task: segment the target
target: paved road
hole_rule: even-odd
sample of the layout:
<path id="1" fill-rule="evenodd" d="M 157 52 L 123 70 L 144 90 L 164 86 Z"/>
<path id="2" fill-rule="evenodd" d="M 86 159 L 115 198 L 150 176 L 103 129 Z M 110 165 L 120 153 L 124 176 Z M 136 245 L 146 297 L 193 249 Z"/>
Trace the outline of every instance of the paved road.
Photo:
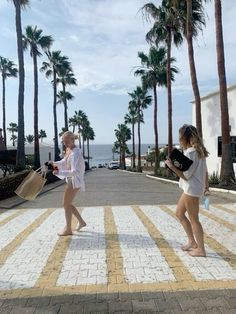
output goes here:
<path id="1" fill-rule="evenodd" d="M 174 215 L 175 205 L 180 193 L 177 185 L 157 181 L 141 175 L 103 169 L 96 169 L 86 174 L 87 191 L 78 195 L 75 202 L 89 225 L 80 232 L 70 237 L 58 238 L 55 232 L 63 226 L 64 220 L 61 200 L 63 185 L 38 197 L 36 201 L 24 203 L 13 210 L 0 210 L 0 313 L 152 313 L 236 313 L 236 213 L 235 196 L 224 193 L 212 193 L 210 211 L 201 208 L 201 219 L 206 235 L 207 258 L 193 258 L 180 250 L 180 246 L 185 240 L 182 230 Z"/>

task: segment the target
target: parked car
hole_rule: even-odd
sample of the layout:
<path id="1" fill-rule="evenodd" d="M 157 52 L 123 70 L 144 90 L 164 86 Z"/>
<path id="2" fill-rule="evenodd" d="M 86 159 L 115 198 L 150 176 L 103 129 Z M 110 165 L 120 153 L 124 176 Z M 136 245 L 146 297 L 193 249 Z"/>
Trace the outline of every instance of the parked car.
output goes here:
<path id="1" fill-rule="evenodd" d="M 108 168 L 111 169 L 119 169 L 119 162 L 117 161 L 111 161 L 109 164 Z"/>

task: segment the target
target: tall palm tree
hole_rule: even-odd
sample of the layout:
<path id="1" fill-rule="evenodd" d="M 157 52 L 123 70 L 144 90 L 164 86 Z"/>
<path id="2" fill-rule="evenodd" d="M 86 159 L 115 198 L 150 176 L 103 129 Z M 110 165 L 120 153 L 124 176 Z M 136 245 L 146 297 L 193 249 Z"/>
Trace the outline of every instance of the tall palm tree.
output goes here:
<path id="1" fill-rule="evenodd" d="M 72 132 L 74 133 L 75 132 L 75 128 L 77 124 L 77 120 L 75 114 L 74 116 L 69 118 L 69 127 L 72 127 Z"/>
<path id="2" fill-rule="evenodd" d="M 7 129 L 11 134 L 11 139 L 9 140 L 12 140 L 12 145 L 15 146 L 15 141 L 17 138 L 18 137 L 14 134 L 17 133 L 19 129 L 17 124 L 12 122 L 10 124 L 9 122 L 9 127 Z"/>
<path id="3" fill-rule="evenodd" d="M 88 119 L 86 113 L 81 110 L 77 111 L 76 110 L 74 115 L 75 116 L 73 116 L 76 121 L 76 124 L 78 128 L 79 140 L 79 148 L 81 148 L 81 142 L 82 128 L 83 124 L 85 124 Z"/>
<path id="4" fill-rule="evenodd" d="M 87 143 L 87 152 L 88 164 L 88 168 L 90 168 L 90 149 L 89 144 L 90 146 L 90 141 L 95 139 L 95 134 L 93 129 L 89 124 L 86 128 L 85 126 L 84 133 L 84 137 Z"/>
<path id="5" fill-rule="evenodd" d="M 87 133 L 90 126 L 90 123 L 87 117 L 88 116 L 84 117 L 81 121 L 81 126 L 82 130 L 81 128 L 82 142 L 82 148 L 83 156 L 85 159 L 85 142 L 87 138 Z"/>
<path id="6" fill-rule="evenodd" d="M 140 125 L 143 119 L 143 110 L 147 108 L 151 103 L 152 101 L 152 97 L 148 95 L 147 96 L 147 91 L 146 89 L 139 86 L 137 86 L 135 90 L 133 92 L 129 93 L 128 93 L 131 98 L 130 105 L 134 106 L 136 109 L 138 124 L 138 168 L 137 166 L 138 172 L 142 172 L 141 163 L 141 136 Z"/>
<path id="7" fill-rule="evenodd" d="M 125 116 L 124 119 L 125 124 L 131 124 L 132 130 L 132 168 L 136 168 L 136 164 L 135 161 L 136 157 L 135 150 L 135 132 L 134 127 L 135 129 L 135 124 L 138 122 L 136 108 L 132 103 L 130 105 L 129 103 L 128 112 Z"/>
<path id="8" fill-rule="evenodd" d="M 40 158 L 39 141 L 38 118 L 38 71 L 37 58 L 43 55 L 40 51 L 41 50 L 47 51 L 51 47 L 53 40 L 51 36 L 42 36 L 42 30 L 37 28 L 37 26 L 32 26 L 28 25 L 25 30 L 25 34 L 23 36 L 23 46 L 25 50 L 28 49 L 30 50 L 30 55 L 33 59 L 34 75 L 34 166 L 38 168 L 40 165 Z"/>
<path id="9" fill-rule="evenodd" d="M 222 24 L 222 13 L 221 0 L 214 0 L 215 16 L 216 38 L 217 65 L 219 81 L 220 91 L 221 120 L 222 142 L 222 159 L 221 166 L 220 179 L 222 183 L 230 183 L 230 181 L 235 180 L 232 157 L 232 153 L 230 137 L 229 118 L 228 105 L 227 88 L 225 67 L 224 46 Z"/>
<path id="10" fill-rule="evenodd" d="M 195 100 L 196 108 L 196 113 L 195 111 L 196 119 L 196 126 L 201 137 L 202 137 L 202 132 L 201 109 L 201 101 L 199 89 L 198 85 L 196 69 L 195 64 L 193 43 L 193 39 L 197 37 L 200 30 L 202 32 L 205 25 L 205 19 L 204 8 L 202 4 L 203 0 L 187 0 L 189 1 L 183 0 L 178 1 L 176 0 L 171 0 L 172 4 L 177 16 L 179 16 L 181 28 L 181 30 L 187 42 L 188 50 L 188 57 L 189 61 L 191 82 Z M 205 3 L 207 0 L 204 0 Z"/>
<path id="11" fill-rule="evenodd" d="M 157 114 L 157 108 L 158 110 L 157 101 L 157 86 L 167 86 L 166 65 L 167 61 L 166 54 L 166 48 L 162 47 L 158 48 L 157 50 L 154 46 L 149 49 L 149 54 L 147 55 L 142 52 L 139 52 L 138 55 L 141 61 L 142 66 L 137 70 L 135 71 L 135 75 L 140 75 L 144 86 L 153 90 L 154 108 L 154 127 L 155 149 L 155 173 L 157 173 L 158 165 L 158 137 Z M 177 68 L 171 65 L 176 60 L 172 57 L 170 61 L 171 67 L 171 80 L 174 81 L 174 74 L 178 72 Z M 172 130 L 172 116 L 168 116 L 168 126 L 169 124 L 168 130 Z M 172 147 L 173 143 L 168 141 L 168 145 L 169 152 L 172 151 Z M 172 138 L 168 136 L 168 140 Z"/>
<path id="12" fill-rule="evenodd" d="M 16 164 L 19 169 L 25 168 L 25 146 L 24 123 L 24 84 L 25 76 L 24 65 L 23 44 L 22 37 L 21 14 L 21 8 L 25 8 L 29 4 L 29 0 L 12 0 L 15 7 L 15 20 L 17 40 L 18 63 L 19 67 L 19 78 L 18 101 L 18 126 L 19 126 L 17 142 L 17 151 Z"/>
<path id="13" fill-rule="evenodd" d="M 165 43 L 167 50 L 166 75 L 167 92 L 168 102 L 168 121 L 172 121 L 172 100 L 171 77 L 171 56 L 172 42 L 178 47 L 182 44 L 183 38 L 180 29 L 181 24 L 177 15 L 171 4 L 172 4 L 170 0 L 162 0 L 161 6 L 157 7 L 151 3 L 144 5 L 142 9 L 144 13 L 147 17 L 151 17 L 155 20 L 153 26 L 146 36 L 146 40 L 151 44 L 155 44 L 157 46 L 161 43 Z M 171 146 L 173 142 L 172 129 L 172 123 L 168 123 L 168 142 Z"/>
<path id="14" fill-rule="evenodd" d="M 43 138 L 46 138 L 47 136 L 46 131 L 41 129 L 39 132 L 39 140 L 40 138 L 42 143 L 43 142 Z"/>
<path id="15" fill-rule="evenodd" d="M 30 145 L 34 140 L 34 135 L 32 135 L 30 134 L 26 136 L 26 140 Z"/>
<path id="16" fill-rule="evenodd" d="M 59 91 L 57 95 L 57 104 L 61 104 L 61 102 L 64 106 L 64 115 L 65 125 L 63 129 L 66 131 L 68 131 L 68 124 L 67 107 L 67 101 L 69 101 L 73 99 L 74 99 L 74 97 L 70 92 L 66 91 Z"/>
<path id="17" fill-rule="evenodd" d="M 3 120 L 3 130 L 4 142 L 5 148 L 7 148 L 7 144 L 6 125 L 6 112 L 5 95 L 6 91 L 5 82 L 7 78 L 12 77 L 17 77 L 18 69 L 16 68 L 14 63 L 8 59 L 5 58 L 0 56 L 0 70 L 2 77 L 2 100 Z"/>
<path id="18" fill-rule="evenodd" d="M 47 78 L 52 77 L 53 91 L 53 106 L 54 128 L 54 148 L 55 160 L 59 160 L 60 159 L 59 154 L 58 133 L 57 120 L 57 112 L 56 108 L 57 100 L 57 81 L 58 75 L 60 68 L 65 67 L 70 65 L 69 60 L 68 62 L 68 57 L 64 56 L 61 55 L 61 51 L 47 51 L 46 54 L 48 58 L 48 62 L 43 62 L 41 69 L 41 71 L 45 72 L 45 74 Z"/>
<path id="19" fill-rule="evenodd" d="M 118 124 L 118 128 L 116 129 L 115 130 L 115 135 L 117 139 L 118 144 L 120 149 L 120 164 L 122 169 L 126 169 L 125 160 L 125 155 L 128 150 L 128 148 L 126 142 L 131 139 L 131 131 L 127 126 L 126 124 Z"/>
<path id="20" fill-rule="evenodd" d="M 69 85 L 77 85 L 77 82 L 71 67 L 70 65 L 65 65 L 65 66 L 60 68 L 58 74 L 59 76 L 57 80 L 57 83 L 61 83 L 62 85 L 62 94 L 64 97 L 62 98 L 62 102 L 64 105 L 64 119 L 65 123 L 64 127 L 67 132 L 68 130 L 68 123 L 67 104 L 67 100 L 71 100 L 73 98 L 67 98 L 67 95 L 71 94 L 70 93 L 66 91 L 66 86 Z"/>

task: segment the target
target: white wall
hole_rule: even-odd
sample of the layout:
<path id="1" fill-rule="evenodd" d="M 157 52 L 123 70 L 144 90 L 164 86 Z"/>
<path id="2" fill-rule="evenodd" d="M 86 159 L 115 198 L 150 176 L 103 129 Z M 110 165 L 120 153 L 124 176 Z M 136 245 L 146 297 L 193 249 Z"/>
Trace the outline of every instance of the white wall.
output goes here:
<path id="1" fill-rule="evenodd" d="M 201 98 L 202 123 L 203 137 L 204 143 L 206 147 L 210 154 L 207 159 L 207 163 L 209 175 L 216 171 L 220 175 L 221 161 L 221 157 L 218 157 L 218 136 L 221 136 L 221 124 L 220 101 L 219 92 L 216 92 Z M 231 136 L 236 136 L 236 85 L 228 88 L 228 96 L 229 116 L 229 120 L 231 127 Z M 195 112 L 195 103 L 193 103 L 192 110 L 192 121 L 193 125 L 196 125 Z M 236 172 L 236 165 L 234 162 L 234 169 Z"/>

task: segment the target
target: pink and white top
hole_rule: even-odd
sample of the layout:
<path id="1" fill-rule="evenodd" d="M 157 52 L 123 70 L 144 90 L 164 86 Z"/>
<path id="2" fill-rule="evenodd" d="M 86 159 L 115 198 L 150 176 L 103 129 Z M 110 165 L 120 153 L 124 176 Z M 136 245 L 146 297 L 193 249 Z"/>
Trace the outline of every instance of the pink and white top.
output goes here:
<path id="1" fill-rule="evenodd" d="M 54 163 L 58 168 L 58 176 L 61 177 L 65 178 L 67 183 L 68 183 L 71 178 L 73 188 L 80 188 L 80 191 L 85 191 L 84 175 L 85 169 L 85 164 L 83 156 L 81 150 L 77 147 L 75 147 L 68 156 L 64 157 L 62 160 L 54 162 Z"/>

